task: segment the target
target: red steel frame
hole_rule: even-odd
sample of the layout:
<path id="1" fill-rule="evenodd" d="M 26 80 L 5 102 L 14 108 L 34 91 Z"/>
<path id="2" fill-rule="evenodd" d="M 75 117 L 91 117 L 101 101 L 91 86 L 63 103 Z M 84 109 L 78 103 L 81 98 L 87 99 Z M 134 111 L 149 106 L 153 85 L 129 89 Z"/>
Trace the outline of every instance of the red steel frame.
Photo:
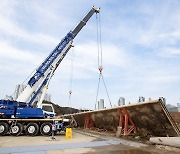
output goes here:
<path id="1" fill-rule="evenodd" d="M 91 118 L 90 119 L 90 115 L 87 113 L 85 113 L 85 118 L 84 125 L 84 129 L 90 128 L 94 127 L 94 124 Z"/>
<path id="2" fill-rule="evenodd" d="M 119 126 L 121 130 L 120 131 L 120 135 L 122 135 L 126 136 L 130 134 L 131 132 L 136 133 L 136 127 L 133 121 L 128 113 L 126 108 L 118 108 L 119 116 L 120 116 L 119 121 Z"/>

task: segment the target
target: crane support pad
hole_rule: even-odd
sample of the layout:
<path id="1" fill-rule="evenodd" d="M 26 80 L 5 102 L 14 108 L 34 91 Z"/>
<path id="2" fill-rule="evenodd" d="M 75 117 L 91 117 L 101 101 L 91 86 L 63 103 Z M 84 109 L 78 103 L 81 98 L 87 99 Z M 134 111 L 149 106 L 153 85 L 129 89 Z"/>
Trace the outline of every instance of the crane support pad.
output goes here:
<path id="1" fill-rule="evenodd" d="M 144 102 L 133 104 L 126 105 L 113 108 L 99 110 L 93 111 L 84 112 L 66 115 L 62 116 L 65 118 L 70 118 L 73 116 L 77 123 L 77 127 L 84 127 L 85 115 L 86 114 L 88 114 L 92 120 L 94 127 L 102 129 L 104 129 L 116 132 L 119 122 L 120 115 L 118 111 L 116 110 L 126 108 L 127 111 L 137 129 L 137 133 L 139 133 L 143 136 L 149 136 L 147 135 L 154 136 L 180 136 L 180 131 L 178 127 L 172 118 L 166 107 L 161 100 L 153 100 L 155 101 Z"/>

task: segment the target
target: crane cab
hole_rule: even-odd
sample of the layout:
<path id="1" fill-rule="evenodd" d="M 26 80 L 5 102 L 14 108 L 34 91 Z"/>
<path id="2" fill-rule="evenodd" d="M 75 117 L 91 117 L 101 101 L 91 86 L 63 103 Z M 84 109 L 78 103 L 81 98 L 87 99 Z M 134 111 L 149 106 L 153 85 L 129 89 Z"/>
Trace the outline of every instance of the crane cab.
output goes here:
<path id="1" fill-rule="evenodd" d="M 53 117 L 57 114 L 55 112 L 52 104 L 42 104 L 42 109 L 44 114 L 48 117 Z"/>

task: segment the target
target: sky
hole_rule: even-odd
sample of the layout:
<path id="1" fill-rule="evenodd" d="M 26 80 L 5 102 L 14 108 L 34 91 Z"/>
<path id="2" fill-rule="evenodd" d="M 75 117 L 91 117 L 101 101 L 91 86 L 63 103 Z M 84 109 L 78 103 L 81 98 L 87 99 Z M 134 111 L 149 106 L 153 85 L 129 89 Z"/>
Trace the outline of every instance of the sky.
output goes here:
<path id="1" fill-rule="evenodd" d="M 149 1 L 141 0 L 113 0 L 109 1 L 105 0 L 44 0 L 0 0 L 0 92 L 0 98 L 4 99 L 6 95 L 12 95 L 17 84 L 27 83 L 30 74 L 34 71 L 62 39 L 85 15 L 90 10 L 92 6 L 100 7 L 100 11 L 102 50 L 103 75 L 112 105 L 117 106 L 119 97 L 124 97 L 127 103 L 136 103 L 139 96 L 144 96 L 148 101 L 150 97 L 153 100 L 165 96 L 167 103 L 175 105 L 180 101 L 180 18 L 180 0 L 153 0 Z M 84 109 L 94 109 L 96 101 L 99 74 L 98 67 L 97 27 L 97 20 L 95 14 L 80 32 L 74 40 L 74 48 L 70 50 L 56 71 L 50 83 L 48 91 L 53 102 L 62 106 L 69 106 Z M 111 107 L 102 81 L 101 80 L 99 90 L 98 99 L 104 99 L 106 108 Z M 69 103 L 69 90 L 72 90 L 71 101 Z M 73 77 L 72 74 L 72 61 L 73 63 Z M 72 89 L 71 86 L 71 76 L 72 78 Z"/>

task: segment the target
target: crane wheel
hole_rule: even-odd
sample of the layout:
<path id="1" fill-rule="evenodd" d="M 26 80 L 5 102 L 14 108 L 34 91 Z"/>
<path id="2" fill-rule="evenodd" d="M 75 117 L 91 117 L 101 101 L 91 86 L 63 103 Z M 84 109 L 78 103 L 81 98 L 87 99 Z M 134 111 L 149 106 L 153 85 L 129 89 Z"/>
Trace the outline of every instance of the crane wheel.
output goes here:
<path id="1" fill-rule="evenodd" d="M 26 127 L 25 131 L 26 135 L 32 136 L 36 136 L 37 135 L 39 131 L 39 127 L 37 123 L 29 123 Z"/>
<path id="2" fill-rule="evenodd" d="M 6 135 L 9 129 L 9 125 L 5 122 L 0 122 L 0 135 Z"/>
<path id="3" fill-rule="evenodd" d="M 52 124 L 50 122 L 46 122 L 42 124 L 40 128 L 40 131 L 43 136 L 47 136 L 51 135 L 52 131 Z"/>
<path id="4" fill-rule="evenodd" d="M 19 136 L 22 132 L 23 131 L 23 127 L 21 123 L 15 123 L 17 124 L 12 124 L 10 128 L 10 134 L 13 136 Z"/>

